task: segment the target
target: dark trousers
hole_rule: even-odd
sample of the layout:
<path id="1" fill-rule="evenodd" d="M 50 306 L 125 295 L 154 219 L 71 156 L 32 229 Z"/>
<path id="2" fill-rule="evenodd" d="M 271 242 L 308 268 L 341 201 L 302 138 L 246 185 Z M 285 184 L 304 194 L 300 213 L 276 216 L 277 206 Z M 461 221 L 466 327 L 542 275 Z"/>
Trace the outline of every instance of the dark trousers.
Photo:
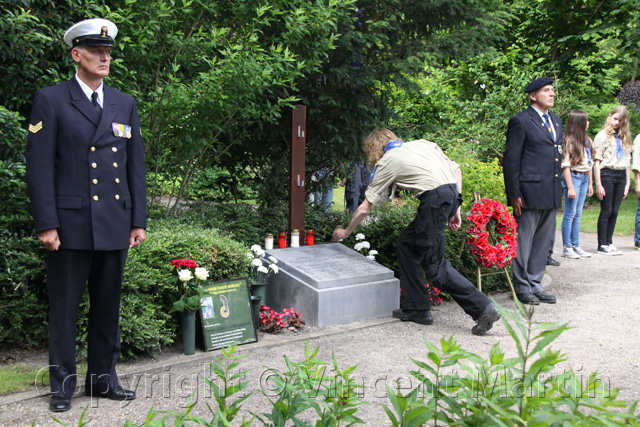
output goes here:
<path id="1" fill-rule="evenodd" d="M 520 216 L 514 217 L 518 226 L 517 249 L 516 256 L 512 263 L 514 282 L 514 289 L 517 294 L 540 293 L 544 291 L 541 284 L 546 268 L 546 261 L 549 254 L 549 243 L 555 233 L 557 208 L 540 210 L 523 208 Z"/>
<path id="2" fill-rule="evenodd" d="M 598 218 L 597 227 L 598 248 L 605 245 L 610 245 L 614 242 L 612 239 L 617 219 L 619 207 L 624 196 L 624 190 L 626 183 L 626 170 L 616 170 L 604 168 L 600 170 L 601 179 L 601 183 L 605 191 L 605 195 L 601 202 L 601 210 Z"/>
<path id="3" fill-rule="evenodd" d="M 345 191 L 345 208 L 353 213 L 365 199 L 365 192 L 372 180 L 370 171 L 368 167 L 365 163 L 360 163 L 352 166 L 351 171 L 351 175 L 346 182 Z"/>
<path id="4" fill-rule="evenodd" d="M 47 259 L 47 282 L 50 306 L 49 319 L 50 334 L 49 341 L 50 382 L 53 396 L 70 398 L 74 394 L 77 379 L 76 362 L 76 328 L 78 311 L 87 283 L 89 292 L 90 304 L 88 327 L 88 367 L 85 385 L 94 390 L 107 391 L 119 385 L 115 370 L 115 366 L 120 354 L 119 317 L 122 278 L 128 250 L 107 251 L 61 250 L 48 252 Z"/>
<path id="5" fill-rule="evenodd" d="M 431 286 L 435 286 L 448 293 L 461 307 L 469 315 L 476 320 L 490 301 L 483 293 L 477 290 L 475 286 L 451 266 L 445 258 L 445 227 L 449 218 L 454 215 L 459 205 L 455 184 L 448 184 L 426 192 L 420 196 L 420 203 L 416 217 L 400 235 L 397 241 L 397 252 L 400 276 L 401 296 L 400 307 L 405 310 L 430 310 L 429 294 L 425 286 L 425 275 Z"/>

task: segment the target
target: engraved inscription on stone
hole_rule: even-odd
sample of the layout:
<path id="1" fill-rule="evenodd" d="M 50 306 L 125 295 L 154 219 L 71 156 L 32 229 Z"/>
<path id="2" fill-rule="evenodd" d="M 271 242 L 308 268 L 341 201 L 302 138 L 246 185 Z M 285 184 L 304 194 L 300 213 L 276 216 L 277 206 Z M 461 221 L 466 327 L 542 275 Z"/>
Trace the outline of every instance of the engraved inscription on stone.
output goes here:
<path id="1" fill-rule="evenodd" d="M 305 247 L 281 249 L 266 251 L 279 260 L 279 266 L 292 275 L 304 279 L 308 283 L 318 288 L 324 288 L 333 286 L 337 284 L 346 285 L 393 278 L 393 272 L 381 265 L 365 257 L 359 253 L 338 243 L 332 243 Z"/>
<path id="2" fill-rule="evenodd" d="M 293 307 L 303 312 L 307 323 L 320 326 L 327 326 L 352 322 L 390 315 L 399 306 L 399 283 L 392 271 L 350 248 L 338 243 L 329 243 L 313 246 L 268 250 L 267 254 L 277 257 L 280 273 L 271 276 L 267 294 L 267 305 L 279 311 L 285 308 Z"/>

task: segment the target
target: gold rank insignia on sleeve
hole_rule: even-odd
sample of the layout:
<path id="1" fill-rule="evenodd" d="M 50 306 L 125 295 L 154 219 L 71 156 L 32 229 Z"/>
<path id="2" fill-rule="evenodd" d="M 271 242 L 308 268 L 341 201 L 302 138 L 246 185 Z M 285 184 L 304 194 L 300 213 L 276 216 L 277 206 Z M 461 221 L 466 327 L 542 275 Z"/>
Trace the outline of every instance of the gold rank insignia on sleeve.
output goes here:
<path id="1" fill-rule="evenodd" d="M 42 129 L 42 121 L 41 121 L 35 125 L 29 124 L 29 131 L 35 134 L 36 133 L 40 130 Z"/>

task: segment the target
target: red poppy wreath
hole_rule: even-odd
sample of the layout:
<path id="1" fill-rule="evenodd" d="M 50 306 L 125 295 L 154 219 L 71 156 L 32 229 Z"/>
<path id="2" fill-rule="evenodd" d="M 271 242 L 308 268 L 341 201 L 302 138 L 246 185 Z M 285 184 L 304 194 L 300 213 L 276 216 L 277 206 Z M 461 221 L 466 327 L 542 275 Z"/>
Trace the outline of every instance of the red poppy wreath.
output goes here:
<path id="1" fill-rule="evenodd" d="M 491 199 L 482 198 L 480 202 L 475 202 L 467 219 L 471 222 L 471 226 L 467 229 L 467 242 L 470 246 L 472 254 L 476 255 L 478 263 L 487 268 L 504 268 L 508 266 L 516 254 L 517 222 L 502 203 Z"/>

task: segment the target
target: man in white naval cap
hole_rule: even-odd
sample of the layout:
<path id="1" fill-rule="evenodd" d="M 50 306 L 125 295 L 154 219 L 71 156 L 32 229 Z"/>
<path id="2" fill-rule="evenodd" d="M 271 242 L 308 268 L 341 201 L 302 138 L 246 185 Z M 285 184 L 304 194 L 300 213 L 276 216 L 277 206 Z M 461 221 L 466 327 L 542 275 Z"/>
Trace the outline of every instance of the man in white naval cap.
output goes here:
<path id="1" fill-rule="evenodd" d="M 64 40 L 71 48 L 71 56 L 77 64 L 77 72 L 71 80 L 39 91 L 35 95 L 30 119 L 27 146 L 27 181 L 37 235 L 47 250 L 47 284 L 50 306 L 49 321 L 50 331 L 49 346 L 51 397 L 49 409 L 56 412 L 70 410 L 72 397 L 76 391 L 76 321 L 85 286 L 89 289 L 90 305 L 88 327 L 88 363 L 84 394 L 116 400 L 135 399 L 135 393 L 120 386 L 115 368 L 120 352 L 119 316 L 122 277 L 128 250 L 145 241 L 146 204 L 144 148 L 136 105 L 132 97 L 103 84 L 103 79 L 109 75 L 111 54 L 117 32 L 116 24 L 106 19 L 89 19 L 73 25 L 64 35 Z"/>

